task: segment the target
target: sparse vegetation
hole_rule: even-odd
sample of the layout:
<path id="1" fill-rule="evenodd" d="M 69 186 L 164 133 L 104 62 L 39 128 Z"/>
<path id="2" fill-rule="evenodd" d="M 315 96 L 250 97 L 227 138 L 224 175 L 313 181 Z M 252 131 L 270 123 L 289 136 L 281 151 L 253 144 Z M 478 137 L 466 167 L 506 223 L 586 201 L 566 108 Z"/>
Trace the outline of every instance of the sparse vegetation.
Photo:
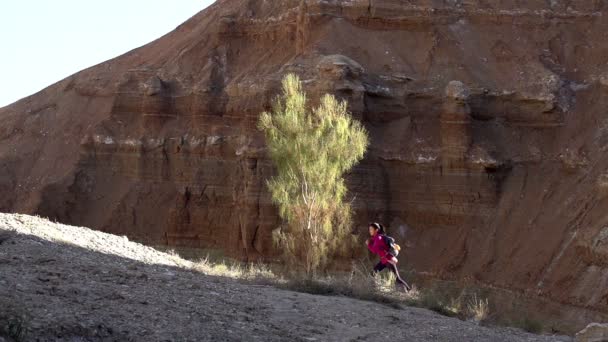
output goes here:
<path id="1" fill-rule="evenodd" d="M 262 285 L 270 285 L 288 290 L 318 295 L 341 296 L 385 304 L 398 309 L 403 305 L 429 309 L 444 316 L 458 318 L 462 320 L 472 320 L 482 323 L 488 320 L 490 312 L 489 299 L 480 297 L 477 293 L 470 290 L 458 290 L 436 287 L 430 287 L 422 290 L 415 288 L 407 294 L 395 290 L 395 279 L 393 274 L 388 272 L 372 275 L 367 266 L 362 262 L 353 264 L 350 272 L 334 272 L 330 275 L 310 277 L 285 273 L 283 268 L 261 263 L 242 263 L 219 256 L 215 250 L 211 254 L 192 262 L 190 268 L 198 272 L 214 276 L 225 277 L 248 283 Z M 528 318 L 507 324 L 521 328 L 529 332 L 538 333 L 542 331 L 542 325 L 535 321 Z M 180 255 L 174 249 L 168 249 L 168 254 L 175 259 L 176 264 L 185 265 L 185 260 L 179 261 Z M 190 255 L 191 251 L 185 250 L 186 254 Z"/>
<path id="2" fill-rule="evenodd" d="M 471 319 L 480 323 L 484 322 L 488 319 L 490 311 L 489 304 L 489 300 L 479 297 L 477 293 L 471 291 L 466 289 L 462 289 L 456 294 L 452 291 L 446 289 L 442 289 L 438 287 L 431 287 L 418 292 L 417 295 L 413 296 L 406 301 L 408 305 L 426 308 L 448 317 L 456 317 L 463 320 L 467 320 Z"/>
<path id="3" fill-rule="evenodd" d="M 354 264 L 350 272 L 336 273 L 330 276 L 318 277 L 299 277 L 295 276 L 284 277 L 280 269 L 274 270 L 268 265 L 260 263 L 245 264 L 234 261 L 211 261 L 209 256 L 193 263 L 192 269 L 209 275 L 226 277 L 250 283 L 276 286 L 288 290 L 319 295 L 341 296 L 382 303 L 398 309 L 403 305 L 426 308 L 448 317 L 457 317 L 461 319 L 472 319 L 479 322 L 486 320 L 489 314 L 489 300 L 479 298 L 476 293 L 469 297 L 462 293 L 455 297 L 434 288 L 421 291 L 415 288 L 407 294 L 395 291 L 395 279 L 392 273 L 372 275 L 364 265 Z"/>
<path id="4" fill-rule="evenodd" d="M 209 257 L 205 257 L 194 263 L 192 267 L 196 271 L 210 275 L 226 277 L 246 281 L 252 281 L 258 283 L 267 283 L 272 284 L 282 281 L 267 265 L 260 263 L 256 263 L 244 264 L 233 261 L 229 262 L 224 261 L 220 262 L 212 262 Z"/>
<path id="5" fill-rule="evenodd" d="M 473 319 L 478 322 L 483 322 L 488 318 L 489 312 L 489 303 L 488 299 L 482 299 L 477 297 L 476 293 L 473 298 L 469 301 L 468 306 L 469 313 L 471 314 Z"/>
<path id="6" fill-rule="evenodd" d="M 400 308 L 402 304 L 405 304 L 405 300 L 409 295 L 394 291 L 394 276 L 390 274 L 373 276 L 363 268 L 354 266 L 351 272 L 334 276 L 329 276 L 318 278 L 291 278 L 278 286 L 291 290 L 301 292 L 320 295 L 335 295 L 382 303 L 396 308 Z"/>
<path id="7" fill-rule="evenodd" d="M 451 317 L 455 317 L 459 316 L 460 310 L 460 304 L 452 298 L 445 298 L 444 299 L 445 295 L 439 293 L 434 289 L 428 289 L 430 290 L 420 291 L 417 296 L 412 298 L 408 301 L 408 305 L 420 307 L 429 309 L 438 313 L 445 316 Z"/>
<path id="8" fill-rule="evenodd" d="M 353 119 L 348 111 L 346 102 L 337 100 L 334 96 L 328 94 L 322 97 L 319 106 L 311 110 L 307 105 L 307 98 L 297 75 L 289 74 L 282 80 L 283 92 L 274 103 L 272 113 L 265 112 L 260 115 L 259 128 L 264 132 L 270 156 L 276 169 L 276 174 L 268 183 L 269 190 L 283 220 L 284 224 L 274 232 L 274 241 L 281 251 L 285 262 L 291 269 L 300 268 L 308 277 L 312 277 L 317 271 L 327 265 L 327 261 L 342 250 L 348 249 L 355 242 L 351 230 L 351 206 L 345 199 L 347 190 L 343 175 L 362 159 L 368 146 L 367 132 L 359 122 Z"/>

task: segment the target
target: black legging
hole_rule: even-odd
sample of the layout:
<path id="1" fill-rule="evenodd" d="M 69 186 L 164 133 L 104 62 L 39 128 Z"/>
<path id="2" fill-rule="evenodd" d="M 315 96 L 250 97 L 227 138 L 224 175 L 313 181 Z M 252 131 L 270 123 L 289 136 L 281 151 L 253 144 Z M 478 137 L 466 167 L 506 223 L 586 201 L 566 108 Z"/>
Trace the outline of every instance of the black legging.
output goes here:
<path id="1" fill-rule="evenodd" d="M 388 262 L 384 265 L 381 261 L 374 267 L 373 272 L 373 274 L 379 273 L 387 267 L 388 267 L 391 272 L 395 275 L 396 280 L 396 284 L 404 286 L 407 291 L 411 291 L 411 287 L 400 277 L 398 269 L 394 264 Z"/>

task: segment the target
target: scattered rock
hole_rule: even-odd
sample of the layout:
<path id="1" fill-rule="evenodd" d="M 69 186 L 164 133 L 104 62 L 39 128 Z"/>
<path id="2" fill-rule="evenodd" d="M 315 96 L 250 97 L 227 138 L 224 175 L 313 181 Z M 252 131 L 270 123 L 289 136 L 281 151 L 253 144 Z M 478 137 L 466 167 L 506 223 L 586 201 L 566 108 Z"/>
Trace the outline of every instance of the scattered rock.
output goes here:
<path id="1" fill-rule="evenodd" d="M 319 72 L 329 78 L 334 79 L 355 78 L 359 78 L 363 74 L 364 70 L 361 65 L 349 57 L 341 55 L 331 55 L 322 57 L 317 66 Z"/>

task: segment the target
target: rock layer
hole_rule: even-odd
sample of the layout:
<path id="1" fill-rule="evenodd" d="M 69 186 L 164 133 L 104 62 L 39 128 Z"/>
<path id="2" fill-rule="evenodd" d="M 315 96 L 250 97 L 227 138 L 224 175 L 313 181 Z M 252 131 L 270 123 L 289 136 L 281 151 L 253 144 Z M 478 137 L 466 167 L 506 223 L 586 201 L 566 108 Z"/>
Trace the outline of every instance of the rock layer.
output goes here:
<path id="1" fill-rule="evenodd" d="M 450 1 L 412 0 L 293 1 L 221 0 L 157 41 L 72 76 L 32 96 L 0 110 L 0 210 L 39 214 L 64 222 L 127 235 L 151 243 L 223 249 L 234 255 L 254 259 L 272 254 L 271 231 L 279 221 L 264 184 L 273 172 L 255 124 L 259 113 L 268 108 L 284 73 L 295 72 L 303 79 L 312 103 L 327 91 L 349 101 L 350 110 L 370 131 L 372 144 L 365 160 L 348 177 L 361 232 L 369 220 L 378 219 L 389 224 L 391 234 L 410 245 L 403 255 L 411 269 L 436 277 L 469 281 L 539 297 L 574 308 L 558 315 L 578 326 L 608 314 L 608 252 L 606 178 L 608 138 L 607 104 L 608 6 L 604 1 Z"/>

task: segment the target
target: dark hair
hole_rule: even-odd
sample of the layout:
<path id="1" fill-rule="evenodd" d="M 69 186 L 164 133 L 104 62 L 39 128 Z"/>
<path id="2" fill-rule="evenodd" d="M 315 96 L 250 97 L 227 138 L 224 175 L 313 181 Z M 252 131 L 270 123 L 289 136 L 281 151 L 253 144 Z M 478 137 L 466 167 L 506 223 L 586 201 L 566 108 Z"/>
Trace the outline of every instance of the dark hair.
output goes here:
<path id="1" fill-rule="evenodd" d="M 382 224 L 375 222 L 373 222 L 368 225 L 371 226 L 378 230 L 380 234 L 384 234 L 385 232 L 384 226 Z"/>

